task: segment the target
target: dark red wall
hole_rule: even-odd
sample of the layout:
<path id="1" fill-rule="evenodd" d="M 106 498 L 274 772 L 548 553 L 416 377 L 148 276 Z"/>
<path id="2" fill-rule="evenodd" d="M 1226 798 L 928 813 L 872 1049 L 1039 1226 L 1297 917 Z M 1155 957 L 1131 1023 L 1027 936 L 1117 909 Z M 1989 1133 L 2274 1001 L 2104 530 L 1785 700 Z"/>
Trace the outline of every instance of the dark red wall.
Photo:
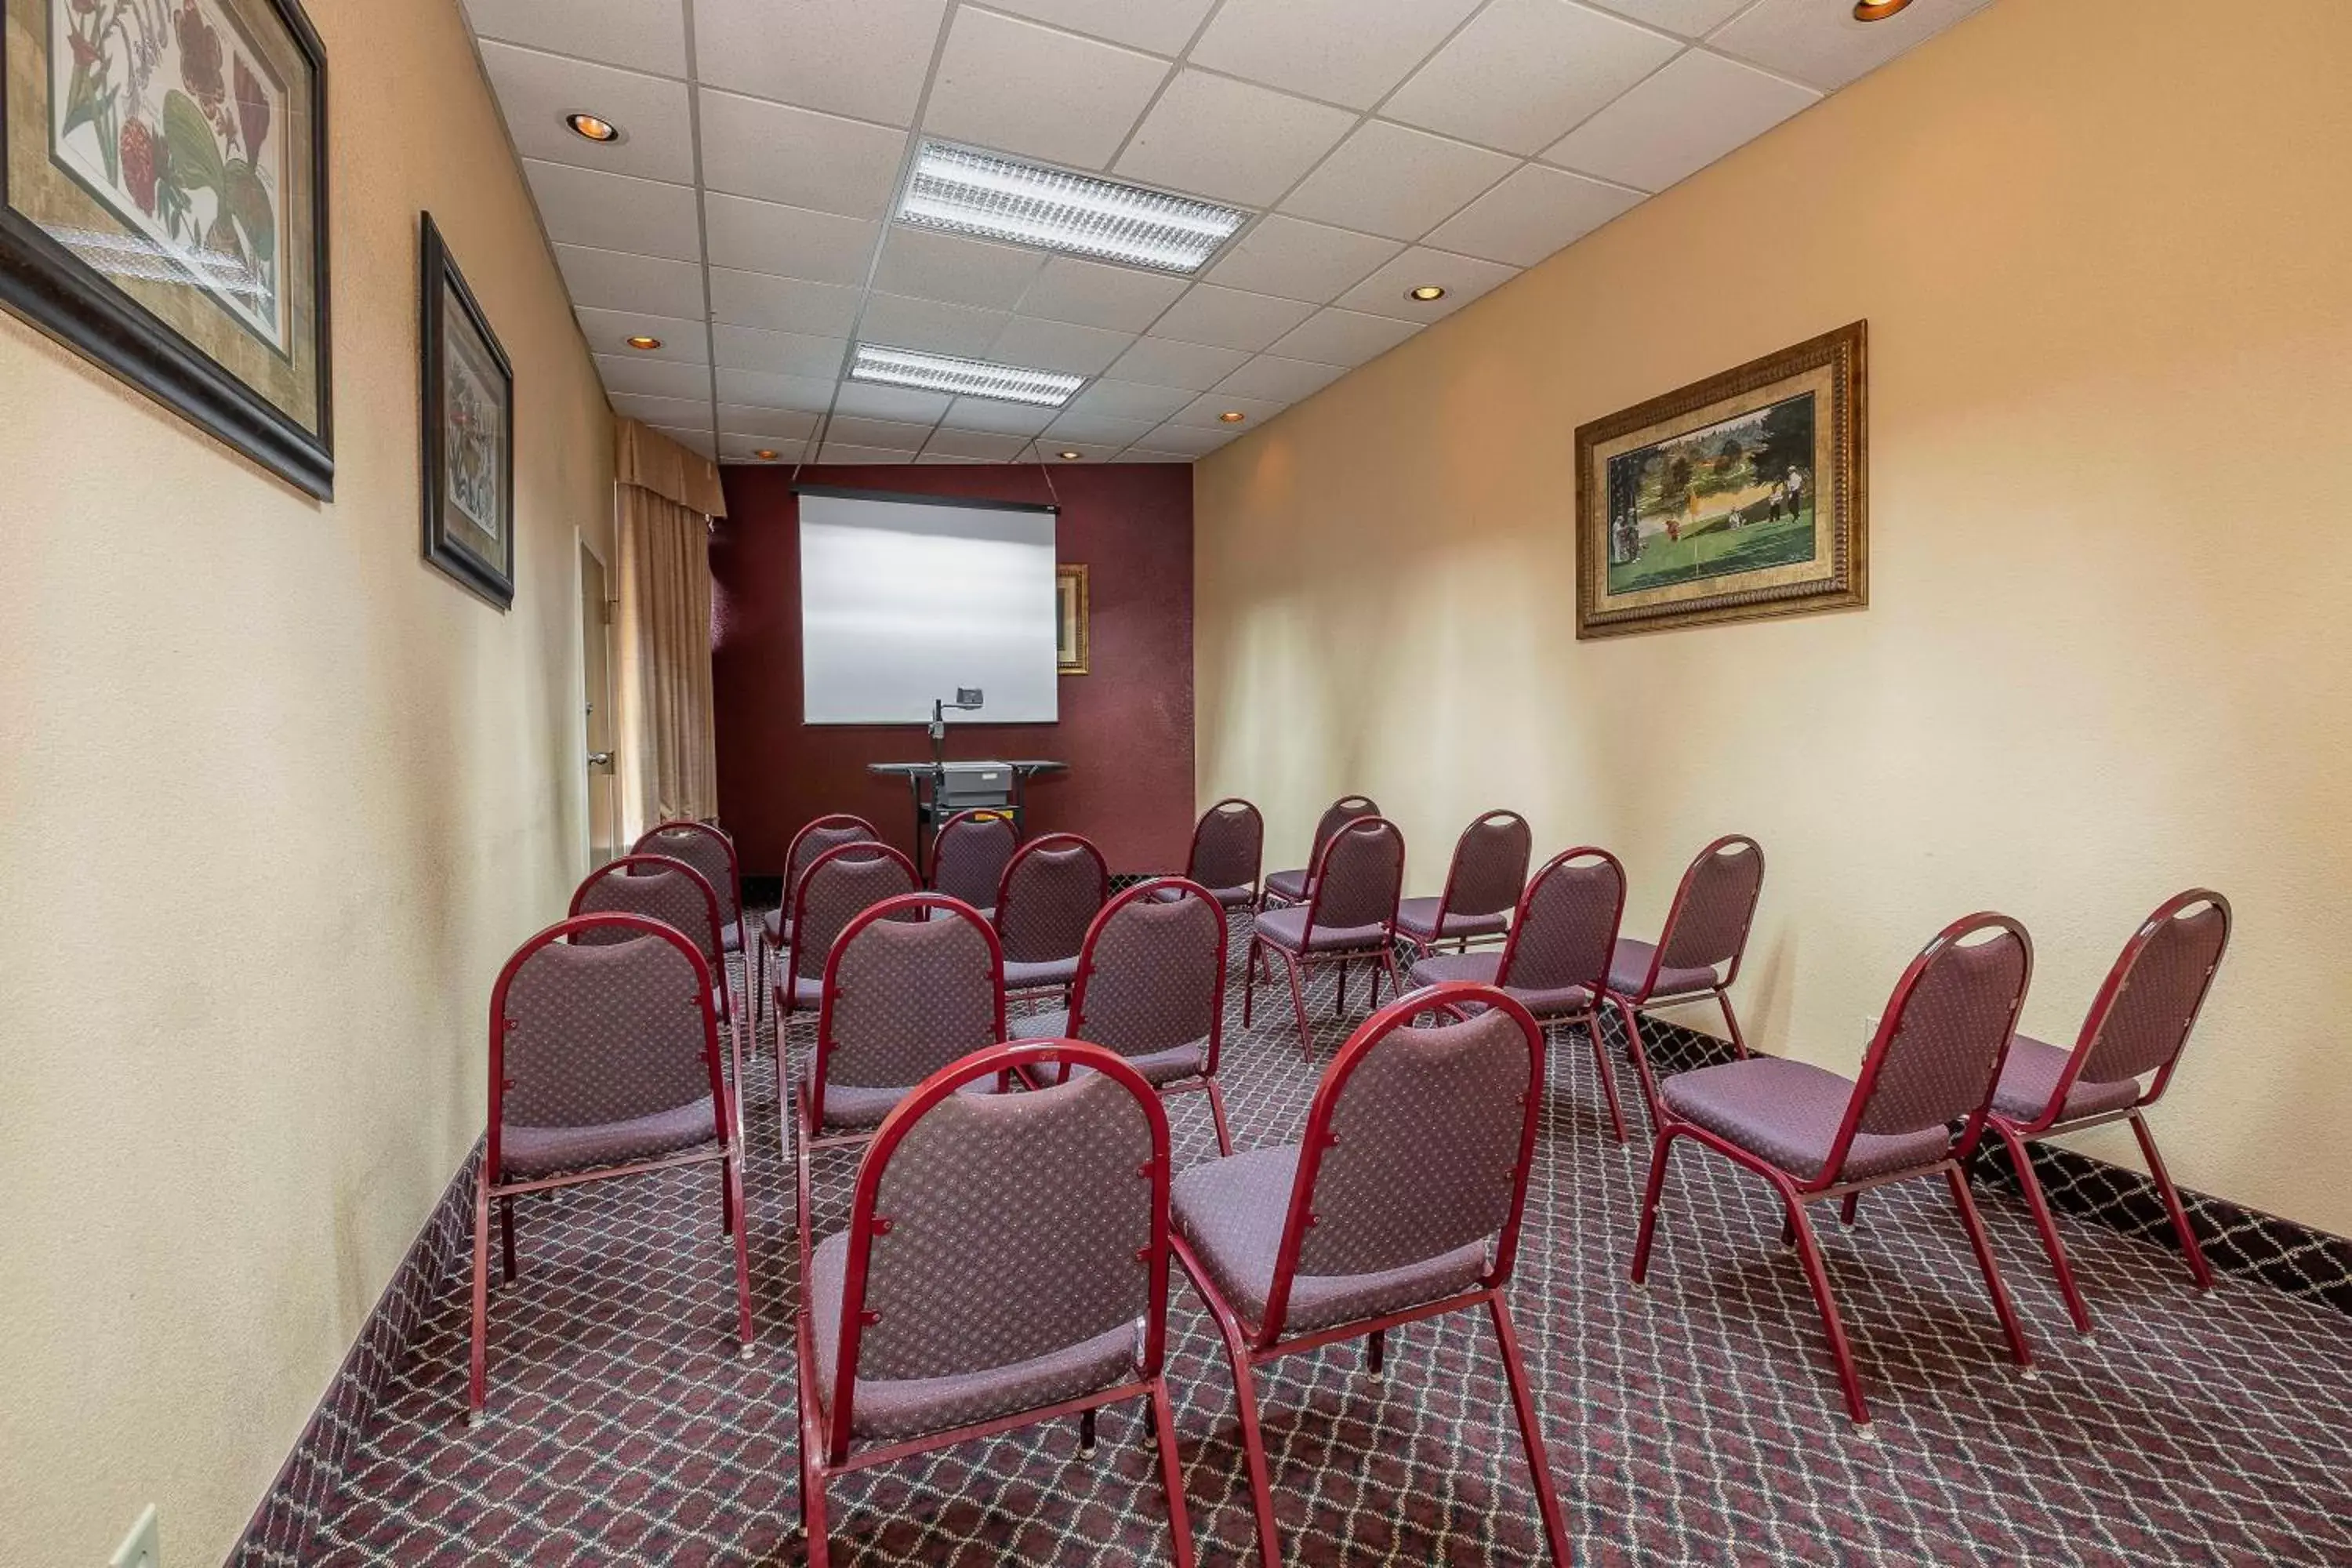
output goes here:
<path id="1" fill-rule="evenodd" d="M 1068 762 L 1068 773 L 1039 780 L 1029 789 L 1029 831 L 1078 831 L 1097 842 L 1117 873 L 1181 870 L 1193 821 L 1192 555 L 1192 475 L 1187 465 L 1056 466 L 1050 490 L 1040 468 L 971 465 L 801 468 L 796 482 L 899 492 L 1059 504 L 1058 559 L 1089 565 L 1091 674 L 1060 679 L 1058 724 L 952 726 L 947 744 L 950 759 L 1048 758 Z M 711 547 L 717 761 L 721 819 L 738 837 L 746 875 L 780 875 L 792 835 L 814 816 L 844 810 L 866 816 L 891 841 L 911 851 L 912 815 L 904 781 L 875 779 L 864 771 L 867 762 L 928 760 L 929 743 L 921 726 L 813 727 L 803 725 L 795 476 L 789 468 L 727 467 L 722 475 L 730 515 L 718 523 Z"/>

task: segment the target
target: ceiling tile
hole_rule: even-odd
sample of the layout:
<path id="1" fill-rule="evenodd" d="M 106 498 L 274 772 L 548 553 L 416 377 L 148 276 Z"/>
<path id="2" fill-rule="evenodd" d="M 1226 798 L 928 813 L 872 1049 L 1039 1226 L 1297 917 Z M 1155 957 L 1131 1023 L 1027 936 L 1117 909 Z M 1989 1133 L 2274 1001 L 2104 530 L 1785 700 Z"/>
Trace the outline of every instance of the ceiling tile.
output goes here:
<path id="1" fill-rule="evenodd" d="M 974 431 L 942 426 L 932 433 L 923 450 L 926 457 L 950 457 L 962 460 L 1004 461 L 1017 456 L 1029 443 L 1024 434 Z"/>
<path id="2" fill-rule="evenodd" d="M 756 408 L 723 403 L 718 408 L 719 426 L 721 435 L 731 435 L 767 444 L 804 439 L 815 434 L 821 417 L 814 412 Z"/>
<path id="3" fill-rule="evenodd" d="M 1201 70 L 1181 71 L 1151 110 L 1116 167 L 1123 177 L 1259 207 L 1273 203 L 1345 135 L 1354 121 L 1346 111 Z"/>
<path id="4" fill-rule="evenodd" d="M 702 271 L 692 263 L 560 243 L 553 247 L 572 299 L 578 305 L 599 309 L 642 310 L 684 319 L 701 315 L 704 308 Z"/>
<path id="5" fill-rule="evenodd" d="M 1420 329 L 1410 322 L 1339 309 L 1325 309 L 1273 345 L 1273 352 L 1280 356 L 1353 368 L 1383 353 Z"/>
<path id="6" fill-rule="evenodd" d="M 1004 329 L 992 346 L 989 357 L 1004 363 L 1085 375 L 1099 374 L 1135 341 L 1135 335 L 1035 318 L 1015 317 Z"/>
<path id="7" fill-rule="evenodd" d="M 1383 121 L 1370 121 L 1360 127 L 1281 204 L 1284 212 L 1403 240 L 1419 238 L 1511 172 L 1515 161 L 1500 153 Z"/>
<path id="8" fill-rule="evenodd" d="M 768 331 L 736 325 L 720 325 L 711 330 L 717 364 L 723 368 L 822 379 L 831 379 L 841 374 L 846 344 L 845 339 Z"/>
<path id="9" fill-rule="evenodd" d="M 527 159 L 523 168 L 551 241 L 699 262 L 701 258 L 694 191 L 688 187 Z"/>
<path id="10" fill-rule="evenodd" d="M 1049 434 L 1039 437 L 1035 445 L 1035 458 L 1040 461 L 1049 461 L 1059 467 L 1067 467 L 1073 462 L 1101 464 L 1115 460 L 1127 444 L 1123 442 L 1092 442 L 1071 438 L 1055 438 Z"/>
<path id="11" fill-rule="evenodd" d="M 716 458 L 717 446 L 709 429 L 688 428 L 677 426 L 656 426 L 654 428 L 686 448 L 708 458 Z"/>
<path id="12" fill-rule="evenodd" d="M 1382 106 L 1386 117 L 1511 152 L 1532 155 L 1671 58 L 1680 46 L 1654 33 L 1566 0 L 1493 0 L 1493 4 Z"/>
<path id="13" fill-rule="evenodd" d="M 910 423 L 836 414 L 826 424 L 824 434 L 827 444 L 843 442 L 914 453 L 921 450 L 933 427 L 929 423 Z"/>
<path id="14" fill-rule="evenodd" d="M 831 374 L 821 378 L 786 375 L 737 369 L 719 369 L 716 376 L 719 399 L 721 405 L 822 414 L 832 405 L 835 384 Z"/>
<path id="15" fill-rule="evenodd" d="M 1035 24 L 966 6 L 958 8 L 925 110 L 925 129 L 940 136 L 1085 169 L 1101 169 L 1118 150 L 1170 69 L 1169 61 Z"/>
<path id="16" fill-rule="evenodd" d="M 1530 267 L 1644 200 L 1640 193 L 1530 163 L 1430 235 L 1430 243 L 1444 250 Z"/>
<path id="17" fill-rule="evenodd" d="M 1183 279 L 1057 255 L 1047 261 L 1018 305 L 1021 314 L 1116 331 L 1141 331 L 1189 287 Z"/>
<path id="18" fill-rule="evenodd" d="M 1066 407 L 1066 413 L 1158 424 L 1191 400 L 1195 390 L 1109 379 L 1097 379 L 1080 391 Z M 1152 341 L 1147 339 L 1138 348 L 1148 348 Z"/>
<path id="19" fill-rule="evenodd" d="M 1347 374 L 1344 367 L 1260 354 L 1241 367 L 1214 389 L 1217 394 L 1256 398 L 1282 404 L 1298 402 Z"/>
<path id="20" fill-rule="evenodd" d="M 618 358 L 655 360 L 694 364 L 709 363 L 708 328 L 702 321 L 646 313 L 579 307 L 574 310 L 593 353 Z M 643 335 L 659 340 L 659 348 L 639 351 L 627 343 L 627 338 Z"/>
<path id="21" fill-rule="evenodd" d="M 1148 336 L 1139 341 L 1109 369 L 1118 381 L 1144 383 L 1152 387 L 1202 391 L 1219 383 L 1247 359 L 1246 352 Z M 1124 409 L 1090 405 L 1094 411 L 1124 416 Z M 1085 400 L 1100 386 L 1082 392 L 1074 403 Z"/>
<path id="22" fill-rule="evenodd" d="M 1060 411 L 1056 409 L 999 400 L 964 396 L 956 398 L 941 423 L 961 429 L 1031 437 L 1045 428 Z"/>
<path id="23" fill-rule="evenodd" d="M 485 40 L 479 45 L 483 66 L 492 84 L 518 153 L 522 156 L 641 177 L 690 184 L 694 177 L 694 150 L 687 87 L 676 80 Z M 566 115 L 586 110 L 623 130 L 620 142 L 594 143 L 572 132 L 564 122 Z"/>
<path id="24" fill-rule="evenodd" d="M 984 356 L 1010 319 L 1008 312 L 978 309 L 877 292 L 870 296 L 856 331 L 861 342 L 940 354 L 971 357 Z"/>
<path id="25" fill-rule="evenodd" d="M 709 417 L 710 407 L 707 395 L 690 399 L 643 395 L 608 391 L 608 402 L 615 412 L 649 425 L 692 427 Z"/>
<path id="26" fill-rule="evenodd" d="M 1111 417 L 1089 413 L 1064 411 L 1046 429 L 1045 439 L 1076 443 L 1100 443 L 1121 448 L 1149 432 L 1158 421 L 1154 419 Z"/>
<path id="27" fill-rule="evenodd" d="M 838 338 L 847 337 L 865 297 L 862 289 L 714 267 L 709 275 L 713 319 L 723 323 Z"/>
<path id="28" fill-rule="evenodd" d="M 816 459 L 819 463 L 841 465 L 903 465 L 912 462 L 912 454 L 902 451 L 827 441 L 820 448 Z"/>
<path id="29" fill-rule="evenodd" d="M 1188 57 L 1194 64 L 1361 110 L 1370 109 L 1404 79 L 1481 0 L 1226 0 Z"/>
<path id="30" fill-rule="evenodd" d="M 466 11 L 477 33 L 486 38 L 499 38 L 613 64 L 681 78 L 687 73 L 683 13 L 679 5 L 625 4 L 583 5 L 580 0 L 466 0 Z"/>
<path id="31" fill-rule="evenodd" d="M 761 465 L 797 463 L 801 459 L 805 444 L 803 440 L 765 437 L 755 435 L 721 432 L 719 443 L 720 460 Z M 762 449 L 773 452 L 773 458 L 762 458 L 757 455 Z"/>
<path id="32" fill-rule="evenodd" d="M 862 289 L 866 282 L 881 226 L 874 222 L 713 193 L 704 198 L 711 265 Z"/>
<path id="33" fill-rule="evenodd" d="M 1218 426 L 1203 427 L 1170 423 L 1159 427 L 1137 447 L 1166 457 L 1167 460 L 1188 461 L 1227 444 L 1242 433 L 1241 427 Z"/>
<path id="34" fill-rule="evenodd" d="M 917 423 L 935 423 L 947 411 L 951 400 L 947 395 L 908 388 L 844 381 L 839 386 L 833 406 L 835 413 Z"/>
<path id="35" fill-rule="evenodd" d="M 693 0 L 698 77 L 706 84 L 817 110 L 902 126 L 912 122 L 946 5 L 946 0 L 796 0 L 782 5 L 772 0 Z"/>
<path id="36" fill-rule="evenodd" d="M 708 402 L 710 391 L 710 372 L 706 365 L 657 361 L 635 356 L 625 357 L 600 354 L 595 359 L 600 377 L 609 392 Z"/>
<path id="37" fill-rule="evenodd" d="M 1907 9 L 1878 22 L 1857 22 L 1849 7 L 1814 5 L 1806 0 L 1763 0 L 1709 39 L 1709 46 L 1828 90 L 1848 84 L 1982 7 L 1990 0 L 1918 0 Z"/>
<path id="38" fill-rule="evenodd" d="M 1040 269 L 1045 255 L 1037 250 L 987 242 L 960 235 L 896 223 L 888 225 L 875 287 L 891 293 L 986 308 L 1013 309 Z"/>
<path id="39" fill-rule="evenodd" d="M 1691 49 L 1545 152 L 1545 160 L 1648 191 L 1662 191 L 1813 103 L 1822 94 L 1706 51 Z"/>
<path id="40" fill-rule="evenodd" d="M 1171 57 L 1181 53 L 1213 5 L 1215 0 L 989 0 L 993 9 L 1017 14 L 1135 47 Z"/>
<path id="41" fill-rule="evenodd" d="M 1317 303 L 1328 303 L 1401 249 L 1399 242 L 1273 213 L 1262 218 L 1230 246 L 1204 277 L 1216 284 Z"/>
<path id="42" fill-rule="evenodd" d="M 1152 336 L 1246 351 L 1261 350 L 1311 314 L 1314 307 L 1300 301 L 1202 283 L 1192 289 L 1164 314 L 1152 329 Z"/>
<path id="43" fill-rule="evenodd" d="M 991 463 L 998 460 L 969 458 L 943 453 L 934 453 L 927 452 L 917 457 L 914 461 L 917 466 L 971 466 Z"/>
<path id="44" fill-rule="evenodd" d="M 1246 424 L 1262 425 L 1287 405 L 1283 402 L 1244 397 L 1223 392 L 1213 392 L 1203 395 L 1171 417 L 1170 425 L 1217 428 L 1228 427 L 1221 416 L 1227 412 L 1240 412 L 1247 416 Z"/>
<path id="45" fill-rule="evenodd" d="M 850 119 L 704 89 L 699 94 L 704 183 L 711 190 L 861 218 L 883 216 L 895 191 L 908 139 L 903 132 Z"/>
<path id="46" fill-rule="evenodd" d="M 1753 0 L 1589 0 L 1600 7 L 1692 39 L 1699 38 Z"/>
<path id="47" fill-rule="evenodd" d="M 1417 246 L 1381 268 L 1337 301 L 1341 307 L 1423 323 L 1451 314 L 1517 275 L 1517 268 Z M 1433 282 L 1447 289 L 1443 300 L 1426 302 L 1408 299 L 1409 289 Z"/>

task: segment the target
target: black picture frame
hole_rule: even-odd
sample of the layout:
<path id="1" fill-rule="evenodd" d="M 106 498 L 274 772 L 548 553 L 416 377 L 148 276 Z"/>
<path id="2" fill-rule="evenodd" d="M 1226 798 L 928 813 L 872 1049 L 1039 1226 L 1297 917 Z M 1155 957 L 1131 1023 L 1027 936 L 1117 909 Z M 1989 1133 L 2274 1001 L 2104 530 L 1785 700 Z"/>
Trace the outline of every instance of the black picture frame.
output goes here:
<path id="1" fill-rule="evenodd" d="M 333 492 L 331 247 L 327 61 L 323 44 L 298 0 L 253 0 L 273 16 L 310 71 L 308 172 L 315 204 L 309 268 L 314 297 L 312 353 L 316 368 L 315 434 L 278 407 L 15 207 L 9 192 L 9 64 L 5 33 L 0 33 L 0 306 L 218 439 L 306 494 L 331 501 Z"/>
<path id="2" fill-rule="evenodd" d="M 420 435 L 424 554 L 428 562 L 501 610 L 510 608 L 514 597 L 515 521 L 514 494 L 514 380 L 511 363 L 429 212 L 421 215 L 420 274 Z M 502 399 L 496 485 L 501 517 L 497 560 L 487 559 L 467 537 L 475 530 L 451 515 L 448 471 L 446 386 L 450 317 L 446 307 L 454 296 L 463 320 L 460 325 L 477 336 L 498 371 Z"/>

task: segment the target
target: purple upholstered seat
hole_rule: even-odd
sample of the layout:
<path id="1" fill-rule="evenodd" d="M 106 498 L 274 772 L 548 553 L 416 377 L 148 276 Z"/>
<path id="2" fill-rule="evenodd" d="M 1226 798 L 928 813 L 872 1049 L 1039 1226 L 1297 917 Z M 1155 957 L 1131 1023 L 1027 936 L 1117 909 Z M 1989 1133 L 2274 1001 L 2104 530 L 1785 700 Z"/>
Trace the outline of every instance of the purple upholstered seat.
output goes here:
<path id="1" fill-rule="evenodd" d="M 1505 809 L 1483 813 L 1459 835 L 1441 896 L 1402 900 L 1397 913 L 1397 933 L 1417 951 L 1426 953 L 1437 942 L 1485 940 L 1504 934 L 1526 882 L 1532 843 L 1531 829 L 1524 817 Z"/>
<path id="2" fill-rule="evenodd" d="M 1431 940 L 1454 940 L 1502 934 L 1508 930 L 1507 912 L 1475 915 L 1448 911 L 1444 916 L 1442 932 L 1439 929 L 1440 898 L 1420 897 L 1402 900 L 1398 907 L 1397 922 L 1401 933 Z"/>
<path id="3" fill-rule="evenodd" d="M 1761 888 L 1765 858 L 1755 839 L 1727 834 L 1706 846 L 1688 866 L 1678 885 L 1657 944 L 1623 938 L 1616 942 L 1606 982 L 1609 1002 L 1614 1005 L 1623 1027 L 1626 1051 L 1634 1065 L 1654 1126 L 1660 1119 L 1656 1078 L 1641 1037 L 1641 1010 L 1655 1002 L 1714 1000 L 1722 1014 L 1733 1052 L 1742 1058 L 1748 1055 L 1728 993 L 1738 974 Z"/>
<path id="4" fill-rule="evenodd" d="M 1615 943 L 1608 977 L 1608 988 L 1620 995 L 1637 995 L 1648 980 L 1656 948 L 1653 943 L 1629 938 L 1620 938 Z M 1651 994 L 1653 999 L 1716 990 L 1718 977 L 1714 967 L 1699 965 L 1658 968 L 1655 985 Z"/>
<path id="5" fill-rule="evenodd" d="M 713 1142 L 713 1097 L 707 1092 L 675 1108 L 612 1121 L 578 1126 L 534 1126 L 510 1122 L 502 1131 L 501 1154 L 505 1174 L 519 1178 L 539 1177 L 562 1171 L 621 1163 L 709 1144 Z"/>
<path id="6" fill-rule="evenodd" d="M 1303 868 L 1286 868 L 1266 874 L 1265 887 L 1267 893 L 1295 903 L 1305 900 L 1309 886 L 1309 872 Z"/>
<path id="7" fill-rule="evenodd" d="M 1437 954 L 1414 962 L 1408 972 L 1408 984 L 1416 987 L 1447 984 L 1495 984 L 1503 954 L 1491 951 L 1483 952 Z M 1527 1006 L 1539 1020 L 1590 1012 L 1594 994 L 1585 986 L 1569 985 L 1545 989 L 1507 987 L 1508 994 Z"/>
<path id="8" fill-rule="evenodd" d="M 1020 847 L 1004 867 L 994 897 L 993 922 L 1004 952 L 1006 989 L 1017 991 L 1069 986 L 1076 979 L 1078 957 L 1090 924 L 1108 898 L 1108 872 L 1098 848 L 1079 835 L 1056 833 L 1041 836 Z"/>
<path id="9" fill-rule="evenodd" d="M 2023 1123 L 2037 1121 L 2050 1109 L 2052 1097 L 2069 1059 L 2070 1052 L 2020 1033 L 2013 1037 L 1994 1096 L 1994 1110 L 2000 1115 Z M 2060 1117 L 2064 1121 L 2126 1109 L 2139 1100 L 2142 1087 L 2135 1078 L 2099 1082 L 2078 1077 L 2068 1091 Z"/>
<path id="10" fill-rule="evenodd" d="M 1387 942 L 1387 926 L 1381 922 L 1338 927 L 1318 924 L 1310 933 L 1308 930 L 1309 909 L 1305 904 L 1266 910 L 1255 917 L 1255 930 L 1268 939 L 1296 952 L 1330 952 L 1344 950 L 1380 950 Z"/>
<path id="11" fill-rule="evenodd" d="M 1395 912 L 1402 888 L 1406 847 L 1400 830 L 1384 817 L 1360 816 L 1340 823 L 1323 845 L 1305 904 L 1262 910 L 1255 919 L 1244 963 L 1244 1026 L 1252 1019 L 1255 979 L 1263 953 L 1279 959 L 1291 994 L 1302 1056 L 1312 1059 L 1312 1037 L 1306 1006 L 1306 971 L 1315 963 L 1336 963 L 1339 968 L 1339 1007 L 1345 1011 L 1348 964 L 1359 959 L 1370 961 L 1370 1001 L 1377 1002 L 1380 977 L 1384 971 L 1396 989 L 1402 988 L 1393 953 Z"/>
<path id="12" fill-rule="evenodd" d="M 1662 1100 L 1676 1115 L 1732 1142 L 1803 1180 L 1817 1178 L 1833 1145 L 1853 1092 L 1853 1080 L 1806 1062 L 1759 1057 L 1694 1070 L 1666 1079 L 1661 1087 Z M 1940 1125 L 1889 1137 L 1856 1132 L 1841 1179 L 1861 1179 L 1891 1170 L 1931 1164 L 1942 1157 L 1950 1142 L 1947 1131 Z"/>

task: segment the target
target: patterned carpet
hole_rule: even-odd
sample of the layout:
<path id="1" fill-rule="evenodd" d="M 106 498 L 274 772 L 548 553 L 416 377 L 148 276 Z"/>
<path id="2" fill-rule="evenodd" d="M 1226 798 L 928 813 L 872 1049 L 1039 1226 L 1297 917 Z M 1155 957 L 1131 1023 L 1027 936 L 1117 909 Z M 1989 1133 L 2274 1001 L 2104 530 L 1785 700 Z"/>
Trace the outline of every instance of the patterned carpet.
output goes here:
<path id="1" fill-rule="evenodd" d="M 1809 1293 L 1766 1191 L 1721 1162 L 1679 1153 L 1648 1290 L 1625 1284 L 1646 1145 L 1611 1142 L 1588 1049 L 1557 1044 L 1528 1235 L 1512 1298 L 1580 1561 L 1611 1563 L 2352 1563 L 2352 1321 L 2239 1279 L 2198 1298 L 2174 1256 L 2091 1225 L 2062 1217 L 2101 1331 L 2093 1343 L 2073 1336 L 2021 1206 L 1997 1194 L 1983 1206 L 2037 1352 L 2039 1379 L 2017 1378 L 1947 1197 L 1928 1183 L 1871 1195 L 1855 1229 L 1823 1233 L 1875 1417 L 1873 1440 L 1856 1440 L 1842 1412 Z M 752 1076 L 752 1240 L 761 1341 L 750 1363 L 733 1356 L 731 1275 L 709 1172 L 583 1188 L 519 1206 L 520 1279 L 492 1289 L 490 1417 L 471 1431 L 463 1423 L 468 1281 L 462 1267 L 445 1280 L 320 1531 L 318 1561 L 334 1564 L 786 1564 L 804 1561 L 797 1530 L 791 1168 L 780 1156 L 765 1048 Z M 1278 1363 L 1261 1386 L 1287 1560 L 1335 1565 L 1539 1562 L 1540 1536 L 1491 1337 L 1465 1315 L 1391 1334 L 1389 1377 L 1371 1383 L 1350 1345 Z M 836 1563 L 1129 1564 L 1168 1561 L 1160 1494 L 1132 1416 L 1108 1414 L 1097 1457 L 1081 1462 L 1068 1421 L 839 1479 L 831 1491 Z M 1203 1563 L 1255 1562 L 1228 1373 L 1210 1322 L 1180 1276 L 1171 1305 L 1171 1366 L 1188 1499 Z M 1242 1032 L 1236 985 L 1223 1073 L 1239 1148 L 1296 1137 L 1318 1069 L 1345 1033 L 1320 985 L 1317 1068 L 1302 1065 L 1284 995 Z M 1215 1152 L 1204 1100 L 1185 1095 L 1173 1110 L 1180 1167 Z M 818 1165 L 824 1226 L 844 1219 L 854 1150 Z"/>

